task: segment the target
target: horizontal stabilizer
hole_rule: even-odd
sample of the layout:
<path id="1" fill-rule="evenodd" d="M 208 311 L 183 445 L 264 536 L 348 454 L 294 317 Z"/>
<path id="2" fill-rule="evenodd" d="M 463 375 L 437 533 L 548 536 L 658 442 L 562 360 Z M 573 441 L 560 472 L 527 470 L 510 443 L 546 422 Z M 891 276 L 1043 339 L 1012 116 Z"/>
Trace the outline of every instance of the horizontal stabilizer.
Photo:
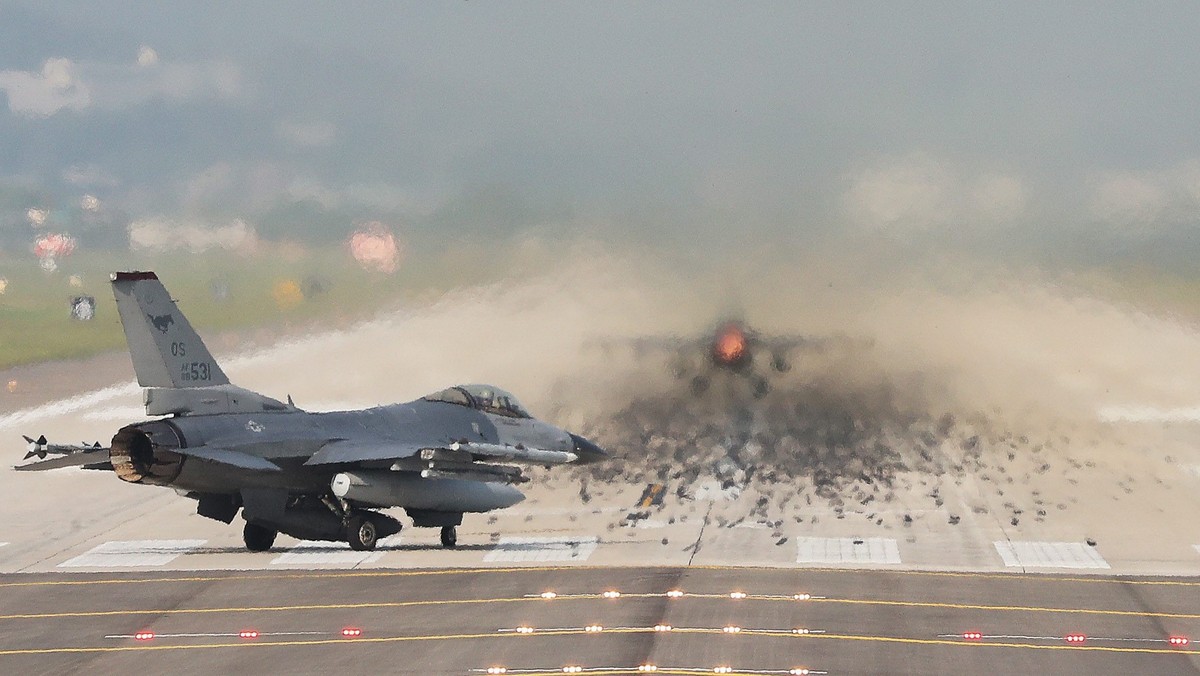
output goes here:
<path id="1" fill-rule="evenodd" d="M 232 450 L 202 446 L 193 448 L 171 449 L 176 453 L 201 460 L 234 466 L 244 469 L 263 471 L 282 471 L 279 466 L 264 458 Z"/>

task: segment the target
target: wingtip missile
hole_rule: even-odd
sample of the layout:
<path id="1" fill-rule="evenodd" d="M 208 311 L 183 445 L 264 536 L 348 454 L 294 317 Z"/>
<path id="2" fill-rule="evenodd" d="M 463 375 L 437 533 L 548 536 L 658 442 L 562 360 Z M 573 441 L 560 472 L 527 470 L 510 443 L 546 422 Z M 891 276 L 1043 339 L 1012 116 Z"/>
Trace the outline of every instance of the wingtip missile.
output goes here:
<path id="1" fill-rule="evenodd" d="M 40 459 L 45 459 L 47 452 L 47 442 L 46 438 L 43 434 L 36 440 L 26 435 L 22 435 L 23 439 L 27 442 L 27 452 L 23 459 L 27 459 L 36 456 Z"/>
<path id="2" fill-rule="evenodd" d="M 23 459 L 27 460 L 35 456 L 44 461 L 48 454 L 63 455 L 71 455 L 79 453 L 85 453 L 105 449 L 98 440 L 88 445 L 86 441 L 78 445 L 50 444 L 44 435 L 35 440 L 28 436 L 22 435 L 23 439 L 27 442 L 27 452 Z"/>

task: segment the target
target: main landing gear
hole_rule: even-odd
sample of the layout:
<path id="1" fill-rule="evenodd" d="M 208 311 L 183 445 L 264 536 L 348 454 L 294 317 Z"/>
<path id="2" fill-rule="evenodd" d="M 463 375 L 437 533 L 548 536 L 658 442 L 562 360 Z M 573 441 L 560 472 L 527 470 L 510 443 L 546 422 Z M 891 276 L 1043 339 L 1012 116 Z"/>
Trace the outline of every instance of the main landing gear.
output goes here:
<path id="1" fill-rule="evenodd" d="M 455 526 L 445 526 L 441 528 L 441 542 L 444 548 L 454 548 L 457 543 L 457 534 Z"/>
<path id="2" fill-rule="evenodd" d="M 374 549 L 377 543 L 378 535 L 375 523 L 371 519 L 361 515 L 355 515 L 350 518 L 346 527 L 346 538 L 352 550 L 360 551 L 369 551 Z"/>
<path id="3" fill-rule="evenodd" d="M 266 551 L 270 549 L 274 542 L 278 532 L 277 530 L 250 522 L 246 522 L 243 532 L 244 543 L 249 551 L 258 552 Z"/>

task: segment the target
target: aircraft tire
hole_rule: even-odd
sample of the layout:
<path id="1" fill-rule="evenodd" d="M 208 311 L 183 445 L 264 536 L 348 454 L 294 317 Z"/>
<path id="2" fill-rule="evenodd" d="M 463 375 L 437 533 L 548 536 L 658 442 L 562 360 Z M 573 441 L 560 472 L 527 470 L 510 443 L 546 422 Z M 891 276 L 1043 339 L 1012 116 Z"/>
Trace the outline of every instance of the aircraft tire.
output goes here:
<path id="1" fill-rule="evenodd" d="M 346 533 L 348 543 L 353 550 L 360 551 L 367 551 L 374 550 L 377 542 L 377 530 L 373 521 L 363 515 L 356 515 L 351 518 L 347 526 Z"/>
<path id="2" fill-rule="evenodd" d="M 708 388 L 709 382 L 707 378 L 703 376 L 696 376 L 691 382 L 691 390 L 694 396 L 701 396 Z"/>
<path id="3" fill-rule="evenodd" d="M 248 521 L 244 526 L 243 537 L 246 548 L 250 551 L 257 552 L 267 551 L 271 548 L 276 538 L 278 533 L 275 529 L 249 522 Z"/>
<path id="4" fill-rule="evenodd" d="M 457 543 L 457 534 L 455 526 L 446 526 L 441 528 L 441 542 L 444 548 L 454 548 Z"/>

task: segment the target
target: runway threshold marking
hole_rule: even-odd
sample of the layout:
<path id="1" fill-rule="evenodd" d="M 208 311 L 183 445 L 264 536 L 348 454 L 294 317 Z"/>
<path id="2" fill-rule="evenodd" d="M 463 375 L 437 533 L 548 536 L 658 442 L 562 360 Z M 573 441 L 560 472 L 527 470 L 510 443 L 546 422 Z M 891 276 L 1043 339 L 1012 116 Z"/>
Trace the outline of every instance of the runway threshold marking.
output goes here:
<path id="1" fill-rule="evenodd" d="M 896 539 L 889 538 L 844 538 L 798 537 L 796 542 L 797 548 L 796 563 L 851 563 L 900 564 L 901 560 Z"/>
<path id="2" fill-rule="evenodd" d="M 616 597 L 607 597 L 599 593 L 584 594 L 556 594 L 550 597 L 538 593 L 510 598 L 438 599 L 403 601 L 378 601 L 374 602 L 202 608 L 161 608 L 51 612 L 43 613 L 17 613 L 0 615 L 0 620 L 14 620 L 117 616 L 147 614 L 173 615 L 233 613 L 238 612 L 273 612 L 319 610 L 342 610 L 488 604 L 493 603 L 540 603 L 588 600 L 593 601 L 614 601 L 618 598 L 625 599 L 661 598 L 670 594 L 658 593 L 624 593 Z M 849 599 L 807 595 L 801 600 L 795 596 L 743 595 L 689 593 L 680 598 L 713 600 L 768 601 L 794 603 L 818 603 L 865 606 L 927 608 L 937 609 L 1115 616 L 1173 619 L 1200 619 L 1200 613 L 1179 613 L 1108 609 L 1096 609 L 1040 606 L 1019 606 L 877 599 Z"/>
<path id="3" fill-rule="evenodd" d="M 1081 542 L 1006 541 L 993 541 L 993 546 L 1001 557 L 1006 567 L 1023 567 L 1094 569 L 1109 569 L 1110 566 L 1094 547 Z"/>
<path id="4" fill-rule="evenodd" d="M 500 634 L 491 632 L 433 635 L 413 635 L 302 640 L 287 641 L 183 644 L 30 648 L 0 649 L 0 656 L 161 651 L 249 648 L 325 646 L 340 644 L 381 644 L 432 641 L 491 639 L 489 640 L 532 640 L 528 635 L 514 633 Z M 835 634 L 798 634 L 779 633 L 757 635 L 769 637 L 933 646 L 951 646 L 959 648 L 1001 648 L 1031 650 L 1059 650 L 1154 655 L 1169 655 L 1188 654 L 1196 651 L 1163 648 L 1081 645 L 1057 645 L 1004 642 L 983 643 L 971 641 L 867 635 Z M 584 635 L 585 631 L 550 631 L 538 633 L 539 638 Z M 618 629 L 605 632 L 614 634 L 653 633 L 653 629 Z M 711 633 L 724 633 L 715 629 Z"/>
<path id="5" fill-rule="evenodd" d="M 57 567 L 89 567 L 110 568 L 160 566 L 171 562 L 180 556 L 197 550 L 205 544 L 207 540 L 188 539 L 186 540 L 148 540 L 108 541 L 94 547 L 89 551 L 61 563 Z"/>

